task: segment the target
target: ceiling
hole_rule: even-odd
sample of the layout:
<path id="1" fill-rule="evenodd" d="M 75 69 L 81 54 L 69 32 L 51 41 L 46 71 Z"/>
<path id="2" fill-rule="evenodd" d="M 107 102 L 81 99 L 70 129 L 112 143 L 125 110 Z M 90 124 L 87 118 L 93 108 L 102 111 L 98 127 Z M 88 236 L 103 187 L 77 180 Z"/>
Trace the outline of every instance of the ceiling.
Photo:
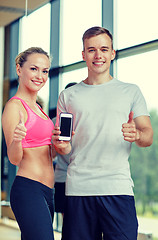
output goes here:
<path id="1" fill-rule="evenodd" d="M 26 1 L 27 3 L 27 12 L 28 14 L 42 6 L 47 3 L 51 1 L 49 0 L 0 0 L 0 27 L 5 26 L 16 20 L 21 17 L 25 15 L 26 13 Z"/>

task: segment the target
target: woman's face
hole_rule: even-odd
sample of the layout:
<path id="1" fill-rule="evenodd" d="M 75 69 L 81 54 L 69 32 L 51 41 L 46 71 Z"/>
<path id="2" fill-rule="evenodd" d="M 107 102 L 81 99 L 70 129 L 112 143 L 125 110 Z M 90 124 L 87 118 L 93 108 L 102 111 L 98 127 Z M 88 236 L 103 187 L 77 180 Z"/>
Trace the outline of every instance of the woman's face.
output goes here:
<path id="1" fill-rule="evenodd" d="M 50 62 L 47 56 L 43 54 L 35 53 L 33 53 L 27 57 L 27 61 L 26 61 L 21 68 L 19 64 L 16 67 L 17 73 L 19 77 L 19 83 L 22 88 L 22 86 L 32 91 L 39 91 L 45 84 L 48 78 L 48 75 L 50 66 Z"/>

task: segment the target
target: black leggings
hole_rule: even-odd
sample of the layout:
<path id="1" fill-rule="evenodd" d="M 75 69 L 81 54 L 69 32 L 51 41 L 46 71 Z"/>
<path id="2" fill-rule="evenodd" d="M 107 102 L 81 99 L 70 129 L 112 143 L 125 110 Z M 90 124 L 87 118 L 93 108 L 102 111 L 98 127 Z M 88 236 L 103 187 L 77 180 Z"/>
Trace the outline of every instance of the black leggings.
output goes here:
<path id="1" fill-rule="evenodd" d="M 22 237 L 23 240 L 54 240 L 53 229 L 53 225 L 52 227 L 53 222 L 54 210 L 54 190 L 46 186 L 39 182 L 20 176 L 16 176 L 16 177 L 12 186 L 10 198 L 11 206 L 21 231 Z"/>

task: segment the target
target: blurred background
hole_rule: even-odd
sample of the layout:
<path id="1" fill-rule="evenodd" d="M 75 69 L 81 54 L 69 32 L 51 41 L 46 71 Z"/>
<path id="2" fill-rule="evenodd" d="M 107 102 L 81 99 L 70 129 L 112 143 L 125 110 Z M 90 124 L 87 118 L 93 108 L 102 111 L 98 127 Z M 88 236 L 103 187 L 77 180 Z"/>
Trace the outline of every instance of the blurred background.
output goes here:
<path id="1" fill-rule="evenodd" d="M 102 26 L 109 29 L 113 35 L 114 39 L 114 48 L 116 51 L 116 57 L 112 64 L 111 71 L 112 75 L 122 81 L 138 84 L 147 102 L 148 108 L 151 116 L 151 120 L 154 131 L 154 142 L 152 146 L 148 148 L 139 148 L 133 144 L 130 160 L 132 176 L 135 183 L 134 191 L 135 195 L 139 224 L 140 239 L 158 239 L 158 149 L 158 99 L 157 95 L 158 87 L 158 16 L 157 12 L 158 6 L 158 0 L 53 0 L 50 1 L 46 0 L 0 0 L 0 113 L 2 114 L 3 108 L 7 100 L 13 96 L 17 89 L 17 78 L 15 68 L 15 58 L 18 53 L 29 47 L 36 46 L 41 47 L 49 53 L 52 57 L 52 63 L 49 76 L 49 80 L 46 85 L 39 93 L 39 101 L 42 102 L 44 110 L 48 113 L 51 118 L 56 115 L 56 105 L 59 94 L 69 82 L 79 82 L 85 79 L 87 75 L 87 69 L 85 64 L 82 60 L 82 35 L 87 28 L 94 26 Z M 13 214 L 10 208 L 9 197 L 11 186 L 17 170 L 8 160 L 5 142 L 2 130 L 1 129 L 0 136 L 1 169 L 0 174 L 1 189 L 0 194 L 1 201 L 0 212 L 1 219 L 0 226 L 4 225 L 8 225 L 12 227 L 16 225 Z M 56 232 L 61 232 L 62 219 L 60 215 L 55 215 L 54 226 Z M 0 229 L 0 239 L 12 239 L 10 238 L 1 237 L 1 227 Z M 17 235 L 14 239 L 19 239 Z"/>

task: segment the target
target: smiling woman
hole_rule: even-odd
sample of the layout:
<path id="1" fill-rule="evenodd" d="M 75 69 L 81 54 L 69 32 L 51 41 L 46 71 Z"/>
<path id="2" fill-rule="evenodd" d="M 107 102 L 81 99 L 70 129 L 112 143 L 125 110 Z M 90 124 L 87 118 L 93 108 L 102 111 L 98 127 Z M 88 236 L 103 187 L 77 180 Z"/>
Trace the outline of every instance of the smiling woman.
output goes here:
<path id="1" fill-rule="evenodd" d="M 18 166 L 17 175 L 12 186 L 10 200 L 12 209 L 20 228 L 22 235 L 22 239 L 31 240 L 36 239 L 41 240 L 45 239 L 45 233 L 47 233 L 47 239 L 50 240 L 54 239 L 52 224 L 54 212 L 54 205 L 53 201 L 54 197 L 54 171 L 52 161 L 51 144 L 52 130 L 54 129 L 54 125 L 50 119 L 36 103 L 38 91 L 44 86 L 48 78 L 48 74 L 50 66 L 50 60 L 48 54 L 43 49 L 36 47 L 32 47 L 19 54 L 16 58 L 16 69 L 19 80 L 19 86 L 15 96 L 8 101 L 5 107 L 2 117 L 2 124 L 7 146 L 8 157 L 11 163 Z M 33 228 L 35 224 L 37 228 Z"/>
<path id="2" fill-rule="evenodd" d="M 47 55 L 44 55 L 40 53 L 40 50 L 39 53 L 36 53 L 36 52 L 32 54 L 27 56 L 27 61 L 24 61 L 23 59 L 19 61 L 19 57 L 17 57 L 16 62 L 16 67 L 17 73 L 19 77 L 19 81 L 23 81 L 24 84 L 26 79 L 26 85 L 27 83 L 29 87 L 29 83 L 31 82 L 38 86 L 40 86 L 40 88 L 44 86 L 48 78 L 48 74 L 50 66 L 50 63 Z M 19 88 L 24 86 L 23 85 L 23 84 L 20 84 Z M 39 88 L 38 90 L 40 90 Z M 29 81 L 30 80 L 32 81 Z"/>

